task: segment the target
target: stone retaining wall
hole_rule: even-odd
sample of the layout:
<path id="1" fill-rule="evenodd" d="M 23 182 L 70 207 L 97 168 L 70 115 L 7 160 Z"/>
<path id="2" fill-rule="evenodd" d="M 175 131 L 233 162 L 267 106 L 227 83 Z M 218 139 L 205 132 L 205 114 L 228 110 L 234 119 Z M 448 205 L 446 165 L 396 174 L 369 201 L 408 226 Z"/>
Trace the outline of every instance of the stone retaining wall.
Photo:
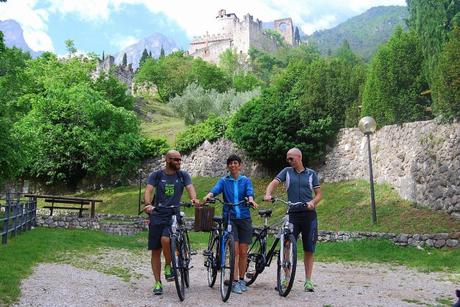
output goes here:
<path id="1" fill-rule="evenodd" d="M 49 217 L 47 210 L 40 209 L 37 213 L 37 226 L 51 228 L 82 229 L 86 229 L 99 230 L 118 235 L 132 235 L 149 228 L 144 216 L 131 216 L 108 214 L 97 214 L 96 218 L 92 219 L 88 217 L 79 218 L 77 213 L 71 212 L 60 211 L 60 213 Z M 450 233 L 424 234 L 400 234 L 388 233 L 366 232 L 357 232 L 331 231 L 321 230 L 318 234 L 318 240 L 321 242 L 330 242 L 380 238 L 384 239 L 388 239 L 401 246 L 408 246 L 431 247 L 440 248 L 444 247 L 455 248 L 460 247 L 460 232 Z M 193 229 L 194 223 L 194 218 L 186 217 L 185 220 L 188 229 Z"/>
<path id="2" fill-rule="evenodd" d="M 401 197 L 421 204 L 435 210 L 441 210 L 450 214 L 455 217 L 460 219 L 460 122 L 447 125 L 432 120 L 427 121 L 385 126 L 371 136 L 371 149 L 373 164 L 374 180 L 379 183 L 388 183 L 395 188 Z M 338 135 L 335 146 L 327 155 L 325 166 L 317 170 L 322 180 L 332 182 L 363 178 L 368 181 L 368 157 L 366 137 L 356 128 L 341 129 Z"/>

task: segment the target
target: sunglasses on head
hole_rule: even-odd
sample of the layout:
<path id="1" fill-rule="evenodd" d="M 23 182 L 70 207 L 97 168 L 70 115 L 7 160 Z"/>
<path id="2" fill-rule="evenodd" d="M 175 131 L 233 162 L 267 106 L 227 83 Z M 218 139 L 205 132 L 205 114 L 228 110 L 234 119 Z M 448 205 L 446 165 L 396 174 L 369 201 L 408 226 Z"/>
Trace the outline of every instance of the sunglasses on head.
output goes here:
<path id="1" fill-rule="evenodd" d="M 180 158 L 169 158 L 169 159 L 174 161 L 177 162 L 182 161 L 182 159 Z"/>

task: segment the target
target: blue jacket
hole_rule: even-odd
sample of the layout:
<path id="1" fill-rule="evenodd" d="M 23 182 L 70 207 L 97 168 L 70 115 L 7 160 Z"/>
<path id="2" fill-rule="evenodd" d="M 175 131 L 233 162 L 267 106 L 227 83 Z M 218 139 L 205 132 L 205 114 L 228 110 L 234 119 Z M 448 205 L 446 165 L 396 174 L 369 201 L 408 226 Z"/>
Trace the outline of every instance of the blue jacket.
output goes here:
<path id="1" fill-rule="evenodd" d="M 223 192 L 223 198 L 224 202 L 229 203 L 235 204 L 241 201 L 246 197 L 250 196 L 254 197 L 254 192 L 251 180 L 248 177 L 240 175 L 236 180 L 230 175 L 229 175 L 219 179 L 215 186 L 209 191 L 215 196 Z M 223 211 L 224 218 L 230 209 L 231 218 L 236 219 L 246 219 L 251 217 L 250 210 L 248 206 L 243 204 L 236 206 L 224 206 Z"/>

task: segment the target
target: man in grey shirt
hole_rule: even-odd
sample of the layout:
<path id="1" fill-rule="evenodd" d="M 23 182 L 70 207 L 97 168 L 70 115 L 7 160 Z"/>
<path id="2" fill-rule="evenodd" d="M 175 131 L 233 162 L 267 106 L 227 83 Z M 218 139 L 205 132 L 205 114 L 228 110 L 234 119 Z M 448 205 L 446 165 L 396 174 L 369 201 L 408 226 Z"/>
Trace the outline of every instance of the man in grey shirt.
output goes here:
<path id="1" fill-rule="evenodd" d="M 299 234 L 302 233 L 302 239 L 304 254 L 304 260 L 306 280 L 304 286 L 305 291 L 314 291 L 313 284 L 311 280 L 314 260 L 313 253 L 314 253 L 317 239 L 317 224 L 316 205 L 320 202 L 322 195 L 317 174 L 312 170 L 304 167 L 302 161 L 302 154 L 300 150 L 296 148 L 292 148 L 287 153 L 287 161 L 291 167 L 284 168 L 267 187 L 265 193 L 264 200 L 269 201 L 272 199 L 272 192 L 278 186 L 280 182 L 284 182 L 288 196 L 288 200 L 293 203 L 302 202 L 306 206 L 296 210 L 289 210 L 289 220 L 294 226 L 294 235 L 297 240 Z"/>
<path id="2" fill-rule="evenodd" d="M 186 189 L 191 201 L 195 205 L 199 205 L 196 195 L 195 189 L 192 184 L 190 175 L 186 172 L 180 170 L 182 160 L 179 151 L 171 150 L 165 156 L 165 161 L 166 165 L 164 169 L 151 173 L 148 178 L 144 196 L 144 211 L 150 215 L 149 232 L 148 249 L 152 251 L 151 258 L 151 265 L 155 281 L 153 289 L 154 294 L 158 295 L 162 294 L 163 290 L 160 277 L 161 273 L 161 253 L 162 249 L 165 260 L 165 266 L 164 271 L 166 280 L 172 281 L 174 277 L 171 270 L 170 231 L 170 224 L 171 218 L 175 211 L 173 207 L 179 204 L 184 188 Z M 154 204 L 152 204 L 152 199 L 154 188 L 155 192 Z"/>

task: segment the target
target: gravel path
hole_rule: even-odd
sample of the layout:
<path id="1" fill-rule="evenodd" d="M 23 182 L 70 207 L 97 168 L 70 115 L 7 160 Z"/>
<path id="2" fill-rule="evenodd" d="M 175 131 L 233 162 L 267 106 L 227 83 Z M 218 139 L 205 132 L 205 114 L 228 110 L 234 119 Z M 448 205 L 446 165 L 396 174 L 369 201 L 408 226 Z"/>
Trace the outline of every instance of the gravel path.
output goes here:
<path id="1" fill-rule="evenodd" d="M 164 295 L 155 297 L 151 292 L 153 278 L 150 272 L 149 253 L 133 253 L 123 250 L 105 250 L 97 255 L 89 256 L 86 263 L 96 262 L 100 265 L 97 270 L 78 268 L 70 264 L 39 264 L 34 270 L 32 275 L 21 283 L 22 296 L 16 306 L 200 306 L 222 305 L 229 306 L 409 306 L 432 305 L 454 301 L 454 292 L 457 285 L 451 280 L 459 278 L 445 273 L 423 273 L 403 267 L 393 267 L 381 264 L 319 263 L 315 264 L 314 280 L 316 288 L 314 293 L 305 293 L 302 288 L 304 277 L 303 263 L 299 263 L 299 269 L 293 289 L 287 298 L 280 297 L 274 289 L 276 278 L 276 268 L 273 263 L 258 279 L 248 292 L 241 295 L 232 294 L 227 304 L 221 301 L 217 286 L 209 288 L 206 282 L 206 274 L 203 264 L 203 258 L 200 253 L 194 257 L 192 262 L 194 267 L 191 272 L 191 288 L 187 289 L 185 302 L 180 303 L 173 283 L 164 283 Z M 124 278 L 99 272 L 115 268 L 133 273 L 129 276 Z"/>

